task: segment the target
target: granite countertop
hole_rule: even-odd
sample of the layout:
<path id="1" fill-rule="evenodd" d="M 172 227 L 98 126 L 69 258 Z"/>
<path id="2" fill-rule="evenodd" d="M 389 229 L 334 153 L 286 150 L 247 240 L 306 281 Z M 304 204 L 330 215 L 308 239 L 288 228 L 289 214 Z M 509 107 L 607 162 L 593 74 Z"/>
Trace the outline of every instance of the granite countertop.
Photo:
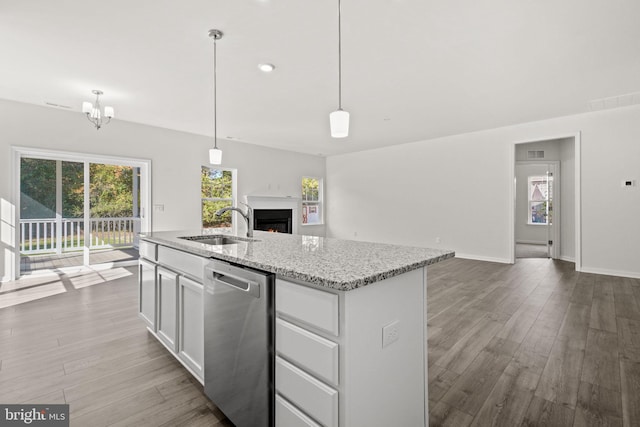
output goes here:
<path id="1" fill-rule="evenodd" d="M 140 239 L 170 247 L 204 257 L 224 260 L 261 270 L 271 272 L 285 278 L 291 278 L 318 285 L 344 291 L 351 290 L 431 264 L 454 257 L 455 253 L 449 250 L 413 247 L 309 236 L 255 231 L 251 241 L 228 245 L 210 245 L 178 238 L 208 234 L 231 234 L 208 230 L 141 233 Z"/>

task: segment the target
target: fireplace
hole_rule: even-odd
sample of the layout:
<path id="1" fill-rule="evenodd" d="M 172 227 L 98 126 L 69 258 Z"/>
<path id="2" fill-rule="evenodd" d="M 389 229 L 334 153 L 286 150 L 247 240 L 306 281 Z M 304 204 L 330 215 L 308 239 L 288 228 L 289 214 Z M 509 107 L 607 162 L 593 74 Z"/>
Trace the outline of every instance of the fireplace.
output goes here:
<path id="1" fill-rule="evenodd" d="M 293 230 L 292 223 L 292 209 L 254 209 L 254 230 L 258 230 L 292 234 Z"/>

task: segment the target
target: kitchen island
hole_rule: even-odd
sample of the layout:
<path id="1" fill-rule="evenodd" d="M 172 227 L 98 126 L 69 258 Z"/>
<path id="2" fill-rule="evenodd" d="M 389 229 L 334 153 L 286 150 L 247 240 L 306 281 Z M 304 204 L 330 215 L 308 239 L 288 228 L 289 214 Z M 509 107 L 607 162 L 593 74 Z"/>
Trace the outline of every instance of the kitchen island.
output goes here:
<path id="1" fill-rule="evenodd" d="M 231 245 L 212 245 L 182 238 L 203 235 L 201 231 L 149 233 L 141 236 L 140 287 L 140 314 L 151 331 L 198 379 L 203 380 L 202 325 L 202 284 L 204 280 L 204 267 L 212 258 L 275 274 L 275 415 L 277 426 L 350 426 L 427 425 L 426 350 L 426 266 L 454 256 L 452 251 L 352 241 L 311 236 L 256 232 L 252 239 L 242 239 Z"/>

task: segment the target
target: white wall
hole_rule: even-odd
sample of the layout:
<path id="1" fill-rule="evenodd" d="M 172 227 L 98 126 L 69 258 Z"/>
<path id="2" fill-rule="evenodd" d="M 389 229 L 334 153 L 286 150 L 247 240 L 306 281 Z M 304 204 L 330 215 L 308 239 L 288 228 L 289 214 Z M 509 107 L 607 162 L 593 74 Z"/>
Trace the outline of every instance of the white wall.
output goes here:
<path id="1" fill-rule="evenodd" d="M 82 114 L 4 100 L 0 100 L 0 250 L 0 279 L 9 280 L 16 254 L 15 245 L 14 210 L 11 145 L 45 149 L 147 159 L 152 160 L 152 204 L 164 204 L 164 212 L 153 212 L 153 230 L 189 229 L 200 228 L 200 167 L 207 164 L 208 150 L 212 145 L 212 138 L 115 120 L 97 132 Z M 251 194 L 300 197 L 302 175 L 324 177 L 325 158 L 230 141 L 218 141 L 223 151 L 223 167 L 238 168 L 238 196 Z M 324 234 L 324 225 L 304 228 L 306 234 Z M 244 230 L 244 222 L 239 229 Z"/>
<path id="2" fill-rule="evenodd" d="M 640 277 L 640 188 L 623 189 L 620 184 L 623 179 L 640 179 L 640 107 L 635 106 L 571 116 L 361 152 L 329 157 L 327 161 L 327 232 L 330 236 L 359 239 L 421 246 L 451 248 L 463 256 L 509 262 L 511 250 L 509 213 L 513 208 L 510 193 L 513 143 L 549 139 L 581 132 L 581 164 L 582 270 Z M 442 243 L 435 243 L 438 236 Z"/>

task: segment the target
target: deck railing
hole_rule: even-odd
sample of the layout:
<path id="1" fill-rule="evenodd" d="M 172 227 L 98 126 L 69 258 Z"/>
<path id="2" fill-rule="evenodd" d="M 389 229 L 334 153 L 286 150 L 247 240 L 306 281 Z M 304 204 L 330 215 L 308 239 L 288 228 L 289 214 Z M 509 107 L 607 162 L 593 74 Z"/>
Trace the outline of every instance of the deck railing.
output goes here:
<path id="1" fill-rule="evenodd" d="M 85 241 L 84 228 L 84 218 L 64 218 L 60 220 L 52 219 L 20 219 L 20 250 L 21 254 L 57 253 L 81 250 L 84 246 Z M 126 217 L 122 218 L 94 218 L 90 219 L 89 249 L 99 249 L 132 246 L 136 243 L 136 237 L 140 229 L 140 218 Z"/>

